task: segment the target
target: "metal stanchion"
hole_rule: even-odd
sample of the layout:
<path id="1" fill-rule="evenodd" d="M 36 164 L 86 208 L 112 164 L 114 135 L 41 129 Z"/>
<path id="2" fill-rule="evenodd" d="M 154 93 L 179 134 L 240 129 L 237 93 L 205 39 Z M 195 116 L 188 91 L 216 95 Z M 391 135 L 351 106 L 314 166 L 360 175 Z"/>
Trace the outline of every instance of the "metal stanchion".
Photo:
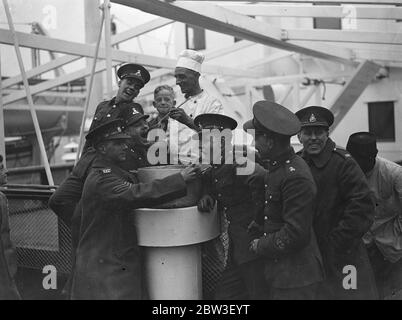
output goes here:
<path id="1" fill-rule="evenodd" d="M 39 123 L 35 109 L 26 74 L 20 50 L 18 38 L 16 34 L 7 0 L 3 0 L 3 3 L 8 22 L 9 28 L 13 35 L 15 49 L 25 89 L 30 110 L 34 125 L 35 131 L 43 161 L 46 173 L 47 178 L 50 185 L 54 185 L 54 183 L 48 160 L 44 143 Z"/>
<path id="2" fill-rule="evenodd" d="M 3 156 L 4 160 L 4 166 L 6 169 L 6 158 L 5 139 L 5 134 L 4 125 L 5 127 L 4 118 L 4 108 L 2 100 L 2 87 L 1 68 L 1 52 L 0 55 L 0 154 Z"/>
<path id="3" fill-rule="evenodd" d="M 106 73 L 107 95 L 107 99 L 111 99 L 113 90 L 112 85 L 112 73 L 111 44 L 111 26 L 110 7 L 110 2 L 109 0 L 105 0 L 103 4 L 103 9 L 105 16 L 104 22 L 105 26 L 105 46 L 106 68 Z"/>
<path id="4" fill-rule="evenodd" d="M 90 98 L 91 96 L 96 66 L 102 34 L 103 23 L 105 18 L 105 13 L 103 9 L 102 11 L 102 15 L 99 33 L 98 36 L 95 51 L 92 65 L 91 72 L 89 87 L 87 88 L 87 92 L 85 104 L 80 130 L 79 143 L 75 162 L 76 164 L 80 156 L 83 145 L 85 121 L 88 110 Z"/>

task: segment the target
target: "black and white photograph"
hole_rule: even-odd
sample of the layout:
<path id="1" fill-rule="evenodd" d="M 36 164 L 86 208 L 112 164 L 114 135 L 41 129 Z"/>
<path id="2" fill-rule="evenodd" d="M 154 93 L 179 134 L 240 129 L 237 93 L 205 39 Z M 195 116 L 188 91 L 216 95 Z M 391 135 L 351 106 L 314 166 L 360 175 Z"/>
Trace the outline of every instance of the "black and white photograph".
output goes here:
<path id="1" fill-rule="evenodd" d="M 0 300 L 143 300 L 134 307 L 151 319 L 178 318 L 229 317 L 247 319 L 277 300 L 402 300 L 402 2 L 398 0 L 253 0 L 0 0 Z"/>

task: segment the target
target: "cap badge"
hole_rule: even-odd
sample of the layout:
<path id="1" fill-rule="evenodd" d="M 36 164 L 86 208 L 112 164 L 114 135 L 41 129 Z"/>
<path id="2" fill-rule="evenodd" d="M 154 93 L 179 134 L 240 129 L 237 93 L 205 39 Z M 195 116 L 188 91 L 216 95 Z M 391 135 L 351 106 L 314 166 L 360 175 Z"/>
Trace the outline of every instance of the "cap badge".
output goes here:
<path id="1" fill-rule="evenodd" d="M 141 77 L 142 75 L 141 76 L 141 72 L 142 71 L 138 70 L 137 71 L 135 74 L 135 76 L 137 76 Z"/>
<path id="2" fill-rule="evenodd" d="M 309 119 L 309 122 L 312 123 L 316 122 L 317 120 L 314 114 L 312 113 Z"/>
<path id="3" fill-rule="evenodd" d="M 140 113 L 134 108 L 132 108 L 132 114 L 134 115 Z"/>

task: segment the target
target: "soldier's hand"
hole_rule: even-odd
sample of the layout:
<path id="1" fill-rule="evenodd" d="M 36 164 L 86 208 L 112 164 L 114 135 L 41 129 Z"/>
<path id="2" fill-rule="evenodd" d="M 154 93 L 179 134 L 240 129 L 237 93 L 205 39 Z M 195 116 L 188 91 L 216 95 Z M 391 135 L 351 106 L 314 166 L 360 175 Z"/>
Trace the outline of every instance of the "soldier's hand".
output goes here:
<path id="1" fill-rule="evenodd" d="M 215 204 L 215 200 L 209 195 L 205 195 L 199 200 L 198 205 L 198 210 L 202 212 L 211 212 L 213 209 Z"/>
<path id="2" fill-rule="evenodd" d="M 187 126 L 192 126 L 192 122 L 193 122 L 192 118 L 188 116 L 186 112 L 181 108 L 172 108 L 169 113 L 169 117 L 170 117 L 182 123 Z"/>
<path id="3" fill-rule="evenodd" d="M 200 173 L 200 166 L 198 165 L 194 165 L 194 164 L 185 168 L 180 172 L 185 182 L 189 182 L 194 180 L 199 177 Z"/>
<path id="4" fill-rule="evenodd" d="M 254 239 L 254 240 L 250 242 L 249 250 L 255 253 L 257 253 L 258 243 L 259 243 L 259 239 Z"/>
<path id="5" fill-rule="evenodd" d="M 203 175 L 207 174 L 212 170 L 212 166 L 209 164 L 201 164 L 201 174 Z"/>

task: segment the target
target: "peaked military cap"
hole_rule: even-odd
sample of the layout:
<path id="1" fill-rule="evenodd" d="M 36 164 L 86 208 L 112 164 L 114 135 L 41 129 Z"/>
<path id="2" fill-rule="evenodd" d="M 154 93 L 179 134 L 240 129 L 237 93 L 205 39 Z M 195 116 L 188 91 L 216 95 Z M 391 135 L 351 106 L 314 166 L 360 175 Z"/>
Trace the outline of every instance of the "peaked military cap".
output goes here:
<path id="1" fill-rule="evenodd" d="M 299 118 L 302 127 L 317 126 L 329 127 L 333 124 L 334 120 L 334 116 L 331 111 L 323 107 L 317 106 L 310 106 L 300 110 L 296 112 L 296 116 Z"/>
<path id="2" fill-rule="evenodd" d="M 300 123 L 296 115 L 286 108 L 281 105 L 271 101 L 263 100 L 255 103 L 253 109 L 254 118 L 246 122 L 243 126 L 244 130 L 250 129 L 254 129 L 257 131 L 268 132 L 272 132 L 283 135 L 287 136 L 291 136 L 297 134 L 300 130 Z"/>
<path id="3" fill-rule="evenodd" d="M 243 124 L 243 130 L 247 132 L 247 130 L 251 129 L 255 129 L 253 125 L 253 119 L 251 119 L 247 121 Z"/>
<path id="4" fill-rule="evenodd" d="M 131 125 L 136 123 L 137 122 L 142 119 L 146 119 L 150 116 L 141 113 L 134 108 L 132 108 L 132 110 L 127 120 L 126 119 L 125 127 L 127 127 Z"/>
<path id="5" fill-rule="evenodd" d="M 150 79 L 150 75 L 148 71 L 142 66 L 137 64 L 128 63 L 123 65 L 117 70 L 117 76 L 118 76 L 120 80 L 122 80 L 126 78 L 135 78 L 139 80 L 145 85 Z"/>
<path id="6" fill-rule="evenodd" d="M 206 113 L 204 114 L 198 115 L 194 120 L 194 124 L 198 126 L 202 129 L 217 129 L 222 130 L 227 129 L 234 130 L 237 126 L 237 121 L 230 117 L 224 115 L 213 113 Z"/>
<path id="7" fill-rule="evenodd" d="M 206 113 L 197 116 L 194 120 L 194 124 L 200 128 L 198 132 L 191 137 L 196 140 L 204 132 L 201 130 L 209 130 L 216 129 L 220 131 L 227 129 L 234 130 L 237 126 L 237 121 L 230 117 L 221 114 L 211 113 Z"/>
<path id="8" fill-rule="evenodd" d="M 116 119 L 107 121 L 100 123 L 91 130 L 90 130 L 86 136 L 86 140 L 88 140 L 95 144 L 101 142 L 101 141 L 121 139 L 130 139 L 130 136 L 123 132 L 123 125 L 124 123 L 122 119 Z"/>
<path id="9" fill-rule="evenodd" d="M 353 156 L 376 156 L 378 152 L 376 142 L 376 137 L 373 133 L 367 132 L 356 132 L 351 135 L 348 140 L 346 148 Z"/>

